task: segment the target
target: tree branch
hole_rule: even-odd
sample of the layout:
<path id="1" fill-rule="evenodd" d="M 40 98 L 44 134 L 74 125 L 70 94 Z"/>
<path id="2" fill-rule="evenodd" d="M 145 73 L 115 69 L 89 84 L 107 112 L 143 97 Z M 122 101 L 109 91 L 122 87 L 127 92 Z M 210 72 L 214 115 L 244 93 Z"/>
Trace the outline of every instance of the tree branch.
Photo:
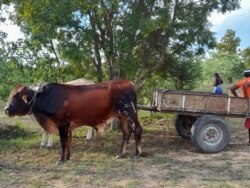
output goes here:
<path id="1" fill-rule="evenodd" d="M 51 39 L 50 42 L 51 47 L 52 51 L 54 54 L 56 58 L 57 64 L 58 62 L 59 67 L 61 67 L 61 63 L 55 48 L 53 43 L 53 39 Z"/>

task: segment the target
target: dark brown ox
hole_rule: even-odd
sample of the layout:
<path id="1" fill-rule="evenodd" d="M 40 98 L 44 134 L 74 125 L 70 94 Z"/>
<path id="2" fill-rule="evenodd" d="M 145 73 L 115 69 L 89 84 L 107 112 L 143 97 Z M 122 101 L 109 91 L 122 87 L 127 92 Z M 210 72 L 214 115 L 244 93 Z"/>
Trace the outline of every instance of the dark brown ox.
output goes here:
<path id="1" fill-rule="evenodd" d="M 136 156 L 141 155 L 141 137 L 142 129 L 138 120 L 137 111 L 136 109 L 137 103 L 135 88 L 131 82 L 127 80 L 118 80 L 90 85 L 76 86 L 63 84 L 51 83 L 45 85 L 37 91 L 35 91 L 25 86 L 18 86 L 11 91 L 7 104 L 4 110 L 9 117 L 26 115 L 32 113 L 40 125 L 48 132 L 52 133 L 58 130 L 61 143 L 61 157 L 59 163 L 70 159 L 71 151 L 72 130 L 78 126 L 87 125 L 91 126 L 96 129 L 105 121 L 112 117 L 117 117 L 120 122 L 120 126 L 123 133 L 123 139 L 120 151 L 118 157 L 122 157 L 125 155 L 127 143 L 132 132 L 134 132 L 136 148 Z"/>
<path id="2" fill-rule="evenodd" d="M 51 134 L 47 134 L 47 133 L 43 128 L 42 131 L 42 140 L 40 146 L 40 148 L 45 148 L 43 147 L 51 148 L 53 143 L 52 135 Z M 78 79 L 71 81 L 65 83 L 65 84 L 72 85 L 89 85 L 94 84 L 94 82 L 90 80 L 88 80 L 84 78 L 79 78 L 81 79 Z M 94 133 L 94 129 L 91 127 L 89 127 L 88 132 L 86 138 L 87 139 L 91 139 L 93 137 Z M 48 140 L 46 145 L 46 138 L 48 135 Z M 97 133 L 100 132 L 99 130 L 96 130 Z M 105 128 L 101 129 L 102 132 L 103 129 Z M 103 127 L 105 127 L 104 125 Z"/>

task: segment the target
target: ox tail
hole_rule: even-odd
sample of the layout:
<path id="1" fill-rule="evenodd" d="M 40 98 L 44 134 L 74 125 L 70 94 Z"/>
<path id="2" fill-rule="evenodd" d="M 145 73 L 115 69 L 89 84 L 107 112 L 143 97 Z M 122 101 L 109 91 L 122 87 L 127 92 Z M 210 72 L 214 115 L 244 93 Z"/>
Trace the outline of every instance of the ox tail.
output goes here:
<path id="1" fill-rule="evenodd" d="M 132 115 L 137 113 L 136 106 L 137 106 L 136 95 L 134 91 L 128 90 L 126 91 L 125 91 L 123 95 L 121 95 L 116 99 L 116 103 L 115 105 L 119 113 L 120 113 L 124 116 L 128 118 L 130 118 Z"/>
<path id="2" fill-rule="evenodd" d="M 131 134 L 131 131 L 133 131 L 135 139 L 136 147 L 136 153 L 135 151 L 136 156 L 140 156 L 142 151 L 141 150 L 141 140 L 142 128 L 138 120 L 137 109 L 136 110 L 137 102 L 135 90 L 131 88 L 131 89 L 125 91 L 116 101 L 116 105 L 118 112 L 122 114 L 123 116 L 127 118 L 127 122 L 129 127 L 122 127 L 123 133 L 123 142 L 122 146 L 121 155 L 122 157 L 125 153 L 125 149 Z"/>
<path id="3" fill-rule="evenodd" d="M 138 122 L 137 109 L 137 102 L 136 93 L 134 89 L 135 88 L 128 88 L 123 94 L 118 97 L 117 96 L 116 105 L 117 111 L 121 114 L 128 119 L 128 122 L 132 129 L 133 130 L 134 130 L 136 126 L 140 126 Z"/>

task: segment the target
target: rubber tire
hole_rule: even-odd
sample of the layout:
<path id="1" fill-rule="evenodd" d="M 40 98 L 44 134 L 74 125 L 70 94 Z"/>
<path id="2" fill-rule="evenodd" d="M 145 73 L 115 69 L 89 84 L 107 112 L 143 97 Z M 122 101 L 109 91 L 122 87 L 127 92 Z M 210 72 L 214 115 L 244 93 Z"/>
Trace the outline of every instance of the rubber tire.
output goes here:
<path id="1" fill-rule="evenodd" d="M 204 153 L 216 153 L 222 151 L 229 144 L 230 140 L 230 133 L 228 127 L 222 119 L 217 116 L 211 115 L 206 115 L 197 119 L 193 125 L 191 129 L 191 139 L 195 147 L 200 151 Z M 204 133 L 215 133 L 212 131 L 216 132 L 215 136 L 218 135 L 216 139 L 214 141 L 210 138 L 206 138 L 206 136 L 208 137 L 209 135 Z"/>
<path id="2" fill-rule="evenodd" d="M 179 136 L 180 136 L 185 139 L 191 139 L 191 128 L 194 122 L 196 121 L 197 117 L 193 116 L 183 115 L 177 115 L 176 119 L 175 120 L 175 128 Z M 186 122 L 186 126 L 185 124 Z"/>

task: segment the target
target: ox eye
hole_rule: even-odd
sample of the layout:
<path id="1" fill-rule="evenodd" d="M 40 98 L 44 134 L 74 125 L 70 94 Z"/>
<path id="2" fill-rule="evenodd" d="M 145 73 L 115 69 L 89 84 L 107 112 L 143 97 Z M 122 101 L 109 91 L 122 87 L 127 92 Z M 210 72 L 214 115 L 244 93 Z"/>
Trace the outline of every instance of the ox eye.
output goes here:
<path id="1" fill-rule="evenodd" d="M 14 96 L 15 99 L 19 98 L 19 93 L 16 93 Z"/>
<path id="2" fill-rule="evenodd" d="M 13 96 L 13 103 L 16 103 L 17 102 L 19 97 L 19 93 L 17 93 L 17 94 Z"/>

